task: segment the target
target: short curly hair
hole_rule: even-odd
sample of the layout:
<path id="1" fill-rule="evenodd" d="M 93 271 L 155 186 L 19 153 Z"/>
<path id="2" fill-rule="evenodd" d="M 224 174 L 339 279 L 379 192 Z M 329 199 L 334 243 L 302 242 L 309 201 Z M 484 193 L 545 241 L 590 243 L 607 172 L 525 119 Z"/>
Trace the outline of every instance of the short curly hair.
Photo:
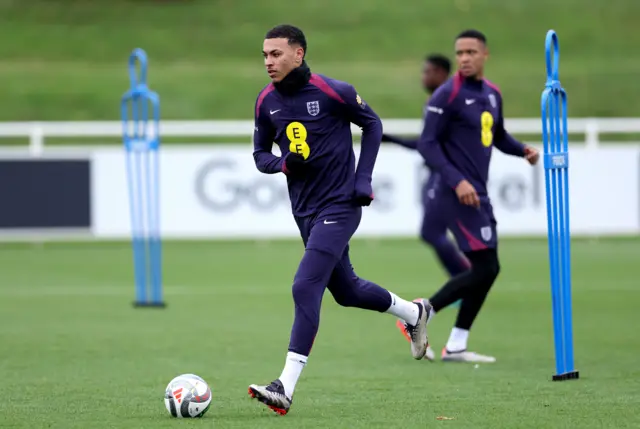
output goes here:
<path id="1" fill-rule="evenodd" d="M 295 26 L 286 24 L 282 24 L 275 27 L 269 30 L 266 34 L 265 39 L 283 38 L 287 39 L 289 45 L 298 45 L 302 47 L 306 57 L 307 49 L 307 43 L 306 38 L 302 30 Z"/>

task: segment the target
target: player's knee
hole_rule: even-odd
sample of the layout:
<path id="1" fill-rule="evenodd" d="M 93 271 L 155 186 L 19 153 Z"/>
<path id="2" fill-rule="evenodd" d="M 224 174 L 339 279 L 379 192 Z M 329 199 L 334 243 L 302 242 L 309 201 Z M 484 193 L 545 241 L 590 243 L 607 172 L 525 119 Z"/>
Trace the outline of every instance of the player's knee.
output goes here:
<path id="1" fill-rule="evenodd" d="M 500 269 L 499 265 L 495 264 L 494 264 L 487 266 L 484 271 L 482 276 L 483 282 L 484 283 L 489 287 L 493 284 L 498 276 Z"/>
<path id="2" fill-rule="evenodd" d="M 494 279 L 497 278 L 500 272 L 501 268 L 499 261 L 496 256 L 492 270 L 493 268 Z"/>
<path id="3" fill-rule="evenodd" d="M 313 282 L 305 281 L 305 279 L 295 279 L 292 288 L 292 294 L 294 303 L 299 306 L 312 305 L 318 304 L 321 301 L 323 289 L 315 287 L 314 286 Z"/>
<path id="4" fill-rule="evenodd" d="M 314 302 L 320 302 L 326 285 L 329 280 L 332 271 L 336 263 L 336 256 L 327 253 L 315 250 L 307 250 L 295 276 L 292 288 L 294 302 L 301 303 L 307 301 Z"/>
<path id="5" fill-rule="evenodd" d="M 495 249 L 490 249 L 492 250 L 490 255 L 489 262 L 487 265 L 488 267 L 489 275 L 491 276 L 492 280 L 495 280 L 498 276 L 500 272 L 501 267 Z"/>
<path id="6" fill-rule="evenodd" d="M 492 248 L 491 251 L 487 252 L 481 260 L 477 260 L 472 263 L 472 271 L 479 282 L 491 285 L 499 275 L 500 269 L 500 264 L 495 252 Z"/>
<path id="7" fill-rule="evenodd" d="M 292 289 L 292 294 L 294 302 L 296 303 L 304 301 L 304 300 L 308 294 L 308 291 L 305 291 L 304 284 L 305 283 L 297 279 L 293 282 Z"/>

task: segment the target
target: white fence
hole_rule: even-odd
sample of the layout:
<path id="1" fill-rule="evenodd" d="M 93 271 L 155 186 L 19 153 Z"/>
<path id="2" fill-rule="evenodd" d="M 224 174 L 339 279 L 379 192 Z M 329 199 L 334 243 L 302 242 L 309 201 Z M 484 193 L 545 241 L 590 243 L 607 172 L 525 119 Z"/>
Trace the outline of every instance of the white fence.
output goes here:
<path id="1" fill-rule="evenodd" d="M 16 122 L 0 123 L 0 139 L 4 137 L 29 138 L 29 151 L 33 156 L 43 152 L 46 138 L 51 137 L 62 138 L 93 137 L 121 137 L 123 124 L 119 121 L 85 122 Z M 167 137 L 225 137 L 252 136 L 254 123 L 250 120 L 190 121 L 178 121 L 162 120 L 161 125 L 161 135 Z M 640 118 L 568 118 L 568 133 L 573 134 L 583 134 L 587 147 L 597 147 L 600 142 L 600 133 L 619 134 L 640 133 Z M 422 124 L 420 119 L 383 119 L 385 132 L 390 134 L 413 135 L 420 133 Z M 542 123 L 540 118 L 512 118 L 505 120 L 506 129 L 515 134 L 536 134 L 541 135 Z M 354 124 L 351 129 L 356 137 L 362 131 Z"/>
<path id="2" fill-rule="evenodd" d="M 0 123 L 0 145 L 3 137 L 29 137 L 29 147 L 0 147 L 0 178 L 5 186 L 0 189 L 4 204 L 0 216 L 0 241 L 15 240 L 120 239 L 130 235 L 124 151 L 119 145 L 87 145 L 76 138 L 119 138 L 122 132 L 122 122 L 104 122 L 44 122 Z M 258 174 L 253 162 L 250 144 L 254 123 L 246 121 L 162 121 L 160 129 L 162 136 L 184 138 L 184 144 L 194 137 L 246 137 L 246 144 L 165 145 L 161 155 L 161 229 L 164 237 L 199 239 L 262 237 L 266 238 L 295 237 L 299 234 L 291 217 L 285 182 L 281 176 Z M 606 119 L 568 119 L 569 134 L 584 134 L 584 140 L 571 136 L 571 230 L 575 235 L 596 235 L 640 234 L 640 144 L 602 144 L 601 133 L 616 134 L 640 133 L 640 119 L 626 118 Z M 363 221 L 357 236 L 368 237 L 395 236 L 415 237 L 420 226 L 422 187 L 425 171 L 419 154 L 391 145 L 383 145 L 374 174 L 376 198 Z M 501 235 L 546 235 L 546 207 L 544 197 L 544 171 L 541 163 L 532 169 L 526 162 L 496 152 L 491 168 L 490 191 Z M 541 135 L 542 125 L 540 118 L 506 119 L 506 129 L 515 134 Z M 383 121 L 387 134 L 416 135 L 421 131 L 421 120 L 392 119 Z M 46 138 L 75 138 L 64 146 L 46 144 Z M 51 204 L 51 194 L 60 200 L 60 204 Z M 354 136 L 362 132 L 354 126 Z"/>

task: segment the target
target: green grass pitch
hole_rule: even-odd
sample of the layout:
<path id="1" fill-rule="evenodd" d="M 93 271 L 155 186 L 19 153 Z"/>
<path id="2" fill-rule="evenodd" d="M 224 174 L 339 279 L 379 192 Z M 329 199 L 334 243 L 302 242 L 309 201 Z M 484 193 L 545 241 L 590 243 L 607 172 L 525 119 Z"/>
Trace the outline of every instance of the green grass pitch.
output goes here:
<path id="1" fill-rule="evenodd" d="M 1 346 L 0 375 L 5 395 L 0 404 L 0 428 L 174 428 L 178 427 L 261 428 L 628 428 L 640 426 L 640 381 L 637 307 L 640 302 L 640 238 L 573 241 L 575 356 L 582 379 L 563 383 L 550 382 L 554 367 L 546 239 L 511 239 L 501 242 L 502 273 L 471 334 L 470 347 L 497 356 L 497 364 L 480 366 L 414 361 L 391 316 L 338 307 L 326 293 L 319 335 L 297 389 L 291 414 L 281 418 L 246 396 L 249 383 L 269 381 L 281 374 L 293 315 L 290 283 L 303 248 L 298 242 L 170 242 L 165 245 L 166 309 L 134 309 L 131 252 L 127 243 L 5 244 L 0 250 L 0 342 Z M 428 249 L 416 240 L 353 241 L 352 258 L 357 272 L 410 299 L 432 293 L 446 278 Z M 163 402 L 164 388 L 172 377 L 190 371 L 207 379 L 213 390 L 212 407 L 203 420 L 178 422 L 167 414 Z M 439 350 L 446 340 L 456 312 L 447 308 L 431 324 L 432 345 Z"/>
<path id="2" fill-rule="evenodd" d="M 640 1 L 631 0 L 586 1 L 582 0 L 466 0 L 444 1 L 404 0 L 401 5 L 385 0 L 324 0 L 320 2 L 288 0 L 266 2 L 242 0 L 106 1 L 0 0 L 0 38 L 12 41 L 0 45 L 0 120 L 119 120 L 119 98 L 129 85 L 126 63 L 132 48 L 143 47 L 149 55 L 149 83 L 162 99 L 162 117 L 166 119 L 251 119 L 257 94 L 268 82 L 261 53 L 264 35 L 274 24 L 289 23 L 300 26 L 309 38 L 308 60 L 312 70 L 353 84 L 363 98 L 384 118 L 420 118 L 425 96 L 418 81 L 424 55 L 437 51 L 454 56 L 453 38 L 465 28 L 477 27 L 488 35 L 491 57 L 487 65 L 487 76 L 500 86 L 505 98 L 506 117 L 537 117 L 540 113 L 540 95 L 545 86 L 544 41 L 547 30 L 554 29 L 559 36 L 561 51 L 560 78 L 568 93 L 568 117 L 616 117 L 637 115 L 637 95 L 640 90 L 640 58 L 634 54 L 640 41 L 640 32 L 636 30 L 640 17 Z"/>

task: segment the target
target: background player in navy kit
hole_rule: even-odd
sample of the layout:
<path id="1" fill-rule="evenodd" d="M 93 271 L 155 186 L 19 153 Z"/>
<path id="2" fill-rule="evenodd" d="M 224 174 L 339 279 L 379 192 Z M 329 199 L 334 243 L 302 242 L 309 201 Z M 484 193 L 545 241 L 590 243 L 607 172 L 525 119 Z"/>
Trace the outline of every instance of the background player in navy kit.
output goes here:
<path id="1" fill-rule="evenodd" d="M 424 90 L 431 96 L 436 89 L 449 79 L 451 68 L 450 60 L 444 55 L 435 53 L 427 56 L 423 65 L 421 77 L 421 83 Z M 409 139 L 383 133 L 382 141 L 395 143 L 408 149 L 417 150 L 418 137 Z M 423 117 L 427 106 L 427 102 L 425 102 L 423 110 Z"/>
<path id="2" fill-rule="evenodd" d="M 440 263 L 451 277 L 455 276 L 469 269 L 470 264 L 463 253 L 459 250 L 455 242 L 447 237 L 447 224 L 443 219 L 433 201 L 434 188 L 439 182 L 438 172 L 431 171 L 428 178 L 423 184 L 422 191 L 423 217 L 420 230 L 420 238 L 428 245 L 433 248 Z M 445 55 L 435 53 L 427 56 L 424 62 L 421 77 L 421 82 L 424 90 L 431 96 L 435 90 L 448 80 L 451 72 L 451 62 Z M 409 139 L 384 133 L 381 141 L 394 143 L 411 150 L 417 150 L 418 137 Z M 409 342 L 410 337 L 405 328 L 403 321 L 397 320 L 397 326 Z M 430 347 L 425 357 L 431 360 L 436 356 Z M 424 103 L 423 116 L 426 112 L 428 100 Z"/>
<path id="3" fill-rule="evenodd" d="M 493 147 L 507 154 L 525 158 L 533 165 L 538 162 L 539 154 L 535 148 L 523 145 L 504 130 L 502 98 L 499 88 L 484 78 L 484 66 L 488 53 L 485 36 L 477 30 L 468 30 L 457 36 L 455 44 L 458 72 L 436 91 L 428 103 L 423 130 L 417 146 L 427 165 L 439 175 L 439 181 L 434 188 L 434 200 L 438 206 L 438 211 L 455 237 L 459 247 L 466 255 L 471 264 L 471 268 L 451 279 L 424 304 L 432 304 L 431 316 L 457 300 L 462 299 L 456 322 L 442 355 L 444 361 L 494 362 L 495 358 L 467 351 L 467 343 L 469 331 L 500 271 L 497 249 L 496 221 L 487 191 L 487 183 L 491 156 Z"/>
<path id="4" fill-rule="evenodd" d="M 349 241 L 359 225 L 363 206 L 369 206 L 373 199 L 371 179 L 382 136 L 382 125 L 379 117 L 360 97 L 350 84 L 312 73 L 304 60 L 307 48 L 305 35 L 296 27 L 285 25 L 274 28 L 267 33 L 263 47 L 266 68 L 272 82 L 260 92 L 255 107 L 254 158 L 258 170 L 267 174 L 286 174 L 293 214 L 305 246 L 305 252 L 294 278 L 292 290 L 295 307 L 295 314 L 285 366 L 279 378 L 267 385 L 250 385 L 249 394 L 280 414 L 286 414 L 290 408 L 295 386 L 309 355 L 318 329 L 321 302 L 326 287 L 340 305 L 388 313 L 407 321 L 412 354 L 415 359 L 423 359 L 428 344 L 426 326 L 430 308 L 428 304 L 406 301 L 379 286 L 356 276 L 349 259 Z M 350 123 L 356 123 L 363 130 L 360 157 L 356 168 Z M 274 141 L 280 147 L 282 158 L 272 154 Z"/>
<path id="5" fill-rule="evenodd" d="M 460 252 L 455 243 L 447 237 L 447 226 L 431 202 L 432 189 L 439 181 L 437 172 L 430 172 L 428 179 L 424 182 L 422 190 L 423 214 L 420 236 L 423 241 L 434 249 L 439 260 L 450 276 L 454 276 L 467 270 L 470 266 L 465 256 Z M 426 57 L 423 67 L 422 76 L 422 85 L 425 91 L 430 95 L 449 78 L 451 67 L 450 59 L 441 54 L 431 54 Z M 393 142 L 409 149 L 417 150 L 418 138 L 410 139 L 384 134 L 382 142 Z M 427 105 L 425 101 L 423 116 L 426 111 Z"/>

